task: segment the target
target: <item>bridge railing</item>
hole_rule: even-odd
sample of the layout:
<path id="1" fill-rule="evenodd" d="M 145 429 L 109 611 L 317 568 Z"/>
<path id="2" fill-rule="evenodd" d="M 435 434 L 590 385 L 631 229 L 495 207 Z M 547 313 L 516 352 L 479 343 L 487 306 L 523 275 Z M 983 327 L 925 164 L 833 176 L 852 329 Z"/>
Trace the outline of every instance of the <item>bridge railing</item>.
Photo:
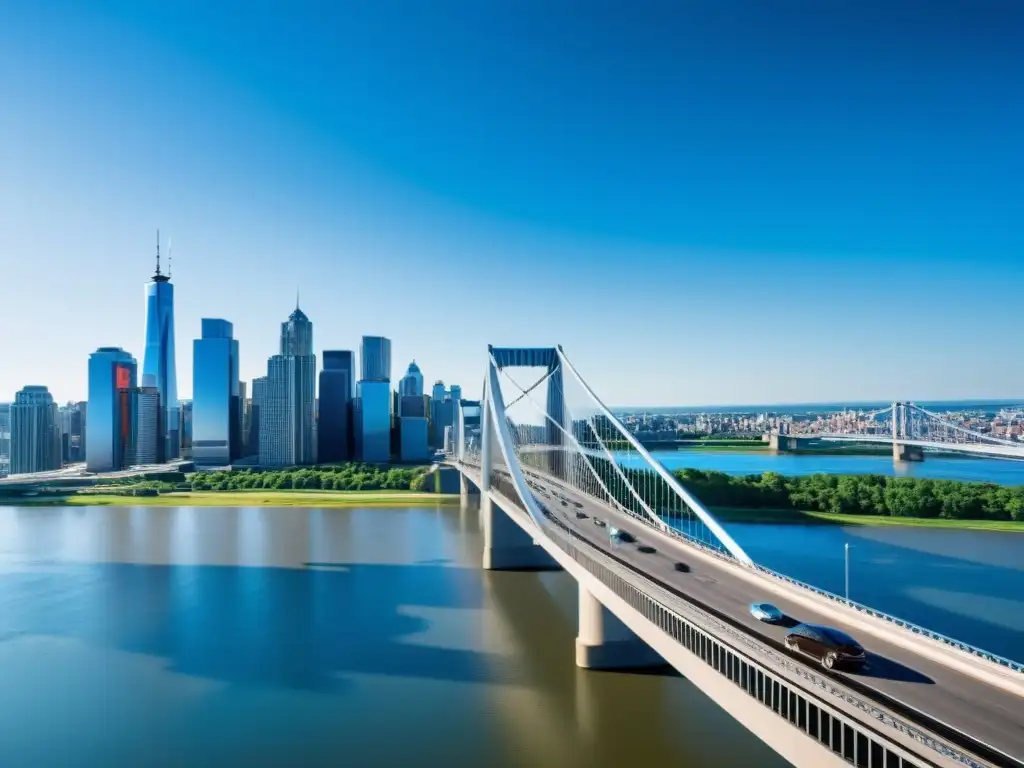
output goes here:
<path id="1" fill-rule="evenodd" d="M 808 592 L 833 604 L 849 608 L 859 613 L 901 628 L 915 635 L 927 638 L 950 648 L 989 662 L 1014 673 L 1024 674 L 1024 664 L 932 630 L 907 620 L 825 590 L 759 564 L 753 563 L 749 567 L 763 575 Z M 626 514 L 655 531 L 695 548 L 726 563 L 736 565 L 736 560 L 720 550 L 673 528 L 658 528 L 645 516 L 633 514 L 621 507 L 616 507 L 616 511 Z M 479 462 L 471 459 L 463 463 L 480 469 Z M 524 474 L 541 477 L 527 467 L 523 467 Z M 550 483 L 554 478 L 545 474 L 542 478 Z"/>
<path id="2" fill-rule="evenodd" d="M 986 767 L 955 743 L 970 738 L 947 726 L 944 735 L 936 734 L 888 711 L 815 670 L 766 645 L 701 608 L 590 545 L 562 523 L 543 501 L 533 497 L 544 518 L 544 531 L 551 542 L 661 630 L 770 709 L 853 765 L 917 767 L 919 758 L 900 756 L 891 751 L 905 738 L 927 752 L 933 752 L 968 768 Z M 498 471 L 492 477 L 492 489 L 522 508 L 519 493 L 510 477 Z M 893 729 L 893 738 L 878 742 L 878 726 Z M 852 729 L 852 739 L 847 736 L 846 729 Z M 848 714 L 851 707 L 858 717 Z"/>

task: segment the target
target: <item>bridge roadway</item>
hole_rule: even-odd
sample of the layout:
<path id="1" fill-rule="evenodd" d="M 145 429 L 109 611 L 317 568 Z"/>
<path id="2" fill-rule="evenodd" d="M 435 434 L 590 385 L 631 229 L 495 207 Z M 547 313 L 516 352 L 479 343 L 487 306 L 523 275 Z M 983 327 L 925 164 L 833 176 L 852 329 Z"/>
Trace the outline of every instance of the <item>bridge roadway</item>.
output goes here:
<path id="1" fill-rule="evenodd" d="M 747 610 L 752 602 L 772 602 L 795 621 L 835 626 L 858 638 L 868 653 L 868 668 L 861 672 L 829 672 L 843 684 L 894 713 L 931 730 L 937 730 L 935 721 L 960 733 L 963 747 L 985 758 L 984 746 L 1002 753 L 1006 759 L 988 758 L 997 765 L 1024 766 L 1024 698 L 986 683 L 915 653 L 913 649 L 870 636 L 832 616 L 799 607 L 767 589 L 761 590 L 709 556 L 702 556 L 685 544 L 656 534 L 650 527 L 531 468 L 522 467 L 532 481 L 550 489 L 556 486 L 569 503 L 566 508 L 556 497 L 538 498 L 556 517 L 593 546 L 635 568 L 683 598 L 741 627 L 764 643 L 782 652 L 787 628 L 756 621 Z M 637 543 L 611 543 L 608 529 L 595 525 L 594 517 L 636 536 Z M 805 656 L 795 658 L 812 666 L 819 675 L 825 670 Z M 643 543 L 655 547 L 655 553 L 641 553 L 637 547 Z M 680 561 L 691 569 L 686 574 L 675 569 Z M 575 516 L 577 508 L 588 516 L 580 520 Z"/>

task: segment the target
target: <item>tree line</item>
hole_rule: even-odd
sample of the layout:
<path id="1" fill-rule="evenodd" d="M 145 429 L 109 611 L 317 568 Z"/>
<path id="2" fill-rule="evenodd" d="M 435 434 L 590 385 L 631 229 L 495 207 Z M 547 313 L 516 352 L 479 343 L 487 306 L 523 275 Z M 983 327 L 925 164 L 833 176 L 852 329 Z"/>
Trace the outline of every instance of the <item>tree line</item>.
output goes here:
<path id="1" fill-rule="evenodd" d="M 720 472 L 691 469 L 674 471 L 675 476 L 707 506 L 749 508 L 778 508 L 846 514 L 972 520 L 1024 521 L 1024 486 L 1004 486 L 988 483 L 893 477 L 878 475 L 839 475 L 817 474 L 801 476 L 784 476 L 774 472 L 766 472 L 760 475 L 732 476 Z"/>
<path id="2" fill-rule="evenodd" d="M 347 491 L 390 490 L 425 490 L 427 466 L 383 468 L 375 465 L 354 462 L 335 466 L 293 468 L 277 470 L 242 469 L 197 473 L 191 476 L 191 488 L 195 491 L 235 491 L 261 489 L 282 490 L 291 489 Z"/>

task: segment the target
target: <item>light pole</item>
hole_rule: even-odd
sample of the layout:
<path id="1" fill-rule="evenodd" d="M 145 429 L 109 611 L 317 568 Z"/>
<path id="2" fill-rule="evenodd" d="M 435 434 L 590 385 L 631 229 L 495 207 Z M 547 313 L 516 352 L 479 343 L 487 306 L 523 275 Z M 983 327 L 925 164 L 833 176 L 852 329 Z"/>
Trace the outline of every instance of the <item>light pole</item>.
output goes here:
<path id="1" fill-rule="evenodd" d="M 847 541 L 844 546 L 845 558 L 845 597 L 848 604 L 850 600 L 849 595 L 849 555 L 850 545 Z"/>

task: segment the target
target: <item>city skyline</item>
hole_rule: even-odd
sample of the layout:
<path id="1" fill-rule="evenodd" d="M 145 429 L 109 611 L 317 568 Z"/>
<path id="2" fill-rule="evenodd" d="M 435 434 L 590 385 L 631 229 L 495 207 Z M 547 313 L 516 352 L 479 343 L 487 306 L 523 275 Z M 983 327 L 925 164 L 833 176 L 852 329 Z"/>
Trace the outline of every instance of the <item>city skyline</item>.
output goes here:
<path id="1" fill-rule="evenodd" d="M 158 225 L 175 239 L 176 338 L 197 338 L 202 317 L 230 317 L 243 346 L 241 379 L 252 382 L 276 345 L 275 325 L 297 283 L 318 328 L 318 349 L 356 348 L 363 333 L 393 338 L 395 361 L 417 360 L 432 377 L 463 382 L 475 397 L 488 345 L 561 345 L 608 403 L 634 405 L 915 399 L 1010 398 L 1024 394 L 1024 360 L 1013 353 L 1018 315 L 1013 287 L 1024 278 L 1015 160 L 1024 120 L 1005 103 L 1024 66 L 1004 15 L 978 13 L 964 19 L 911 3 L 898 13 L 875 4 L 802 13 L 748 9 L 756 18 L 739 30 L 704 10 L 583 18 L 552 8 L 528 31 L 501 9 L 392 13 L 385 4 L 310 14 L 253 9 L 242 29 L 223 8 L 178 9 L 141 3 L 123 7 L 70 7 L 56 17 L 32 6 L 0 8 L 0 71 L 11 71 L 0 133 L 0 253 L 11 285 L 37 286 L 41 268 L 62 277 L 47 284 L 45 323 L 3 338 L 0 400 L 29 384 L 47 385 L 58 402 L 80 400 L 86 392 L 86 358 L 99 345 L 119 346 L 144 359 L 144 338 L 134 297 L 151 267 L 151 234 Z M 14 316 L 38 311 L 36 291 L 23 290 L 5 299 Z M 191 397 L 192 360 L 178 352 L 179 398 Z M 615 323 L 601 322 L 601 296 L 614 305 Z M 859 44 L 836 29 L 871 30 Z"/>

